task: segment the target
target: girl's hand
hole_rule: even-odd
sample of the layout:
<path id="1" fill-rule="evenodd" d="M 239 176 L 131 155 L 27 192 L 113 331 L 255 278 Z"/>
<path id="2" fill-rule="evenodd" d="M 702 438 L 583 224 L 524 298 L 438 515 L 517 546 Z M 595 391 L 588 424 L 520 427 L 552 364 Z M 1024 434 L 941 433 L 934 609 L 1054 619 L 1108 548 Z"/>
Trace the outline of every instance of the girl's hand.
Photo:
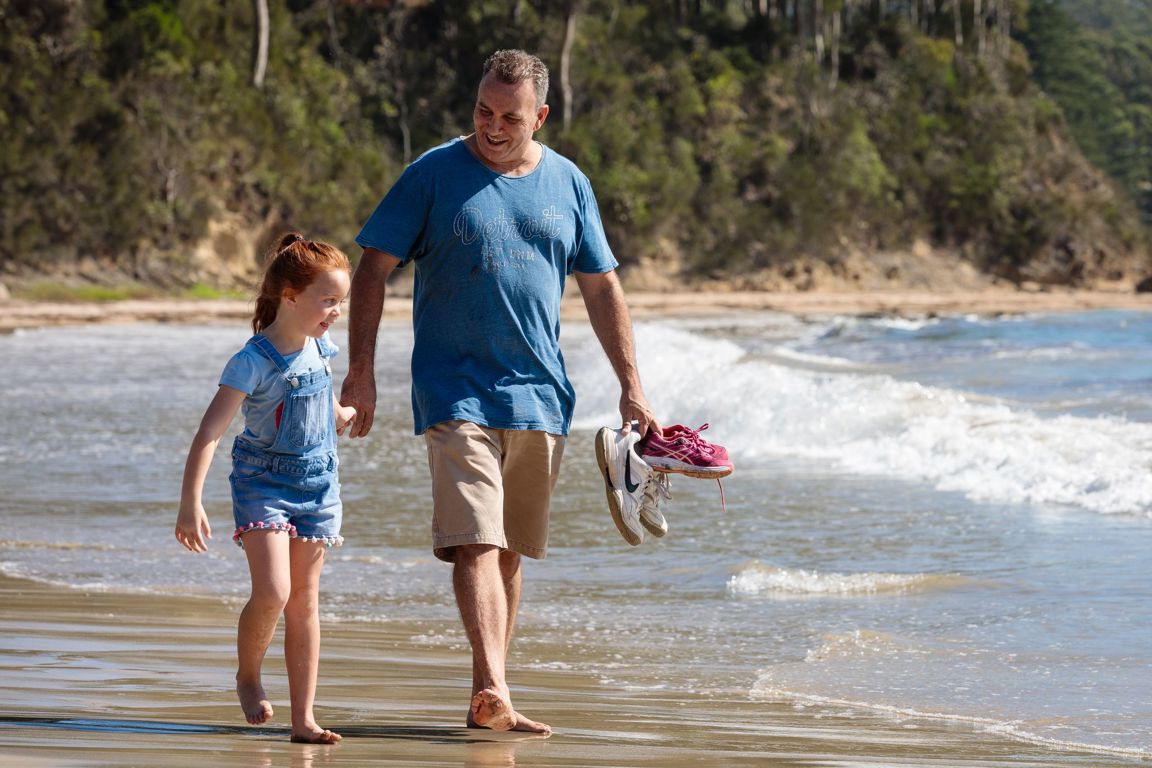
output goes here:
<path id="1" fill-rule="evenodd" d="M 175 529 L 175 537 L 184 547 L 193 552 L 203 552 L 207 550 L 206 540 L 211 538 L 211 528 L 202 504 L 188 505 L 181 504 Z"/>
<path id="2" fill-rule="evenodd" d="M 355 419 L 357 412 L 355 408 L 351 406 L 344 406 L 337 404 L 335 407 L 335 417 L 337 434 L 342 436 L 350 423 Z"/>

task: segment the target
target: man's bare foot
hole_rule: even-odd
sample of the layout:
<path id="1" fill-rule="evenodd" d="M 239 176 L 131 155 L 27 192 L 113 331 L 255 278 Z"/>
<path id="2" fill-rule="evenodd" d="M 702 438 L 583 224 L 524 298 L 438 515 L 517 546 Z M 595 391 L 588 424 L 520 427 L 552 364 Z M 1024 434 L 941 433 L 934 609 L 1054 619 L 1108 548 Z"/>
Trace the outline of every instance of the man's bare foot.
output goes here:
<path id="1" fill-rule="evenodd" d="M 291 737 L 291 743 L 323 744 L 334 744 L 342 740 L 342 736 L 339 734 L 330 730 L 320 728 L 317 725 L 315 730 L 310 730 L 299 734 L 294 732 Z"/>
<path id="2" fill-rule="evenodd" d="M 511 702 L 492 689 L 485 689 L 475 694 L 472 699 L 467 723 L 468 727 L 478 727 L 501 731 L 513 731 L 537 733 L 548 735 L 552 732 L 551 726 L 528 719 L 512 709 Z"/>
<path id="3" fill-rule="evenodd" d="M 258 725 L 266 722 L 273 717 L 274 712 L 272 706 L 266 697 L 265 692 L 260 683 L 237 683 L 236 690 L 248 724 Z"/>

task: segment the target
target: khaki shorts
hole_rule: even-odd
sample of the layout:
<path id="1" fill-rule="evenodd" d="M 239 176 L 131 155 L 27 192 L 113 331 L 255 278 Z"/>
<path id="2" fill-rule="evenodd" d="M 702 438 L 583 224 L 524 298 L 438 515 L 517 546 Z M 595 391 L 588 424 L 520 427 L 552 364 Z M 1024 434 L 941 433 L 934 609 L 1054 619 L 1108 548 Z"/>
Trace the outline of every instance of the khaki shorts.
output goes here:
<path id="1" fill-rule="evenodd" d="M 469 544 L 488 544 L 541 560 L 546 556 L 550 498 L 557 480 L 565 438 L 540 431 L 496 429 L 465 421 L 450 421 L 434 425 L 424 432 L 433 488 L 433 552 L 440 560 L 454 561 L 454 547 Z"/>

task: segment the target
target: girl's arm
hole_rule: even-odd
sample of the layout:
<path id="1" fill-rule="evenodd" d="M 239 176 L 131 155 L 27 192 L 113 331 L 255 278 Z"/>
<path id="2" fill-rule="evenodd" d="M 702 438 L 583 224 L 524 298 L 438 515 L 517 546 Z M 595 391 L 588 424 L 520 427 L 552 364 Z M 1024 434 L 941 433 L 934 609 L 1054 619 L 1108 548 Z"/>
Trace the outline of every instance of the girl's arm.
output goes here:
<path id="1" fill-rule="evenodd" d="M 189 452 L 184 472 L 180 507 L 175 529 L 175 536 L 182 545 L 194 552 L 206 552 L 206 539 L 211 538 L 211 530 L 202 502 L 202 489 L 211 462 L 220 439 L 228 427 L 246 397 L 245 393 L 228 386 L 220 386 L 214 398 L 206 410 Z"/>
<path id="2" fill-rule="evenodd" d="M 351 406 L 342 406 L 333 392 L 333 404 L 337 435 L 342 435 L 347 427 L 355 417 L 357 412 L 355 408 Z"/>

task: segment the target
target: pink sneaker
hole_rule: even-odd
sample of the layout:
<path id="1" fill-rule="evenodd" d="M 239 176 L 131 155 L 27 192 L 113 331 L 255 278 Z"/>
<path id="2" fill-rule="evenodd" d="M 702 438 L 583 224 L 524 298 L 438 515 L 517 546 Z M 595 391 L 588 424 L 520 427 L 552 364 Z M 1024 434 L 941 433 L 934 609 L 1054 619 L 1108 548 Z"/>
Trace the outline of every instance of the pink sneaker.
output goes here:
<path id="1" fill-rule="evenodd" d="M 698 434 L 709 427 L 707 423 L 695 430 L 679 425 L 665 427 L 661 433 L 649 432 L 642 445 L 642 458 L 656 471 L 682 474 L 697 478 L 718 479 L 732 474 L 734 467 L 724 446 L 709 443 Z"/>

